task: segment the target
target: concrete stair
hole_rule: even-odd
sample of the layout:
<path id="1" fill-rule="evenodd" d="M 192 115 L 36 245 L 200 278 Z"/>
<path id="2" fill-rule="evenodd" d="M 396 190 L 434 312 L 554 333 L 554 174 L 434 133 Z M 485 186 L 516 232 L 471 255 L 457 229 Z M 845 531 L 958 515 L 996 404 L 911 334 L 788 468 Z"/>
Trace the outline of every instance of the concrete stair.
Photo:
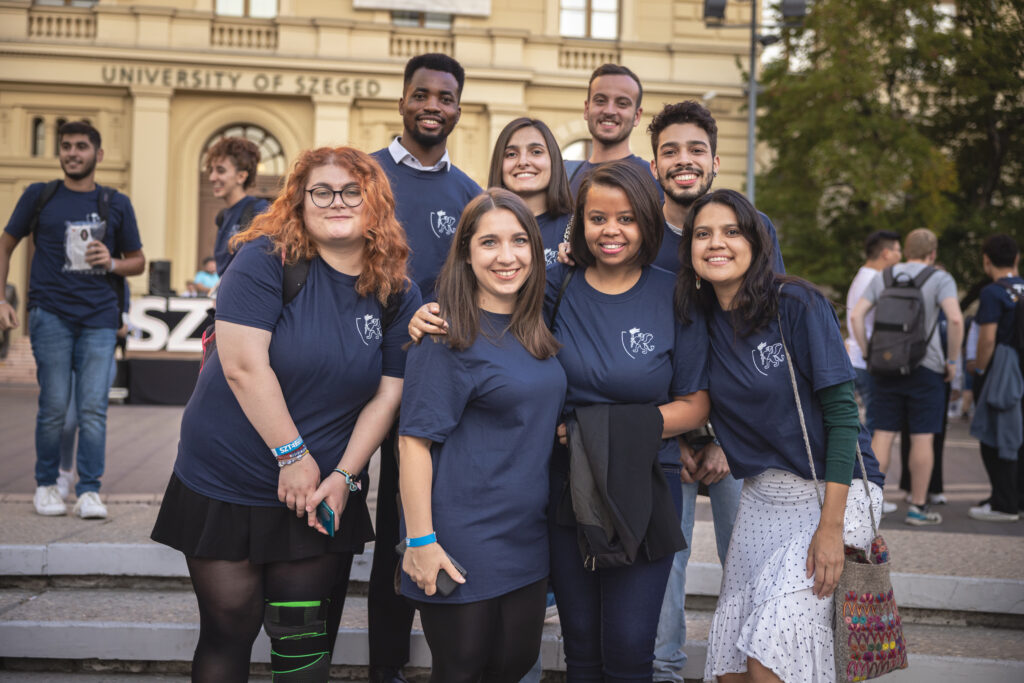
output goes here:
<path id="1" fill-rule="evenodd" d="M 25 503 L 0 503 L 5 523 L 0 546 L 0 683 L 10 680 L 44 683 L 66 680 L 75 683 L 183 680 L 199 632 L 196 606 L 181 554 L 146 540 L 157 507 L 151 504 L 110 503 L 111 518 L 101 523 L 72 519 L 48 520 L 49 538 L 39 538 L 39 519 Z M 970 681 L 976 683 L 1018 683 L 1024 680 L 1024 583 L 1019 568 L 1024 556 L 1024 538 L 987 538 L 977 548 L 988 547 L 991 558 L 976 548 L 967 548 L 981 569 L 936 565 L 944 574 L 916 570 L 911 561 L 899 564 L 893 576 L 911 654 L 911 667 L 886 678 L 895 683 Z M 372 554 L 357 556 L 334 659 L 336 677 L 346 680 L 364 680 L 367 661 L 365 591 Z M 703 670 L 707 633 L 721 577 L 719 565 L 695 559 L 688 570 L 688 663 L 682 674 L 689 680 L 699 680 Z M 564 680 L 563 648 L 556 617 L 545 624 L 542 652 L 546 681 Z M 424 680 L 431 658 L 418 623 L 414 626 L 410 680 Z M 267 671 L 270 643 L 261 635 L 254 648 L 254 680 Z M 927 539 L 923 532 L 887 532 L 890 547 L 907 552 L 908 543 Z M 709 522 L 697 522 L 694 547 L 714 546 Z M 945 533 L 932 541 L 969 546 L 972 540 Z M 1016 558 L 1017 573 L 1001 571 L 997 559 Z"/>

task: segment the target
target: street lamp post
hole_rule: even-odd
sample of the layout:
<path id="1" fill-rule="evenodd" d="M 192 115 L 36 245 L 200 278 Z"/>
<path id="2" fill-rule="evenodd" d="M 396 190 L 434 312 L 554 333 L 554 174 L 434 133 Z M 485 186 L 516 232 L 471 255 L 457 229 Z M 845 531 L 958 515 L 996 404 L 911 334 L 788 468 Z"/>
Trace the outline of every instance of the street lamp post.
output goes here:
<path id="1" fill-rule="evenodd" d="M 750 0 L 751 5 L 750 32 L 750 63 L 748 75 L 748 122 L 746 192 L 748 200 L 754 205 L 755 199 L 756 113 L 758 84 L 756 71 L 757 65 L 757 43 L 767 46 L 777 41 L 777 36 L 758 36 L 757 12 L 759 0 Z M 717 28 L 746 28 L 747 24 L 738 24 L 728 25 L 724 23 L 725 11 L 727 0 L 705 0 L 704 20 L 707 26 Z M 806 0 L 782 0 L 782 9 L 783 19 L 787 24 L 795 20 L 801 20 L 806 14 Z"/>

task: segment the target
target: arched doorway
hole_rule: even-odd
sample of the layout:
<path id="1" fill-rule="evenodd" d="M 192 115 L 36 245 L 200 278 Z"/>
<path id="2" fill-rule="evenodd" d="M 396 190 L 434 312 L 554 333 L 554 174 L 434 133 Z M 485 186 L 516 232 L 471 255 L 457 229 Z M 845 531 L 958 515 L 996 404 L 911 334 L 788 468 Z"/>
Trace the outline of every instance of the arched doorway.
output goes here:
<path id="1" fill-rule="evenodd" d="M 280 143 L 274 136 L 262 127 L 248 123 L 236 123 L 225 127 L 210 137 L 204 145 L 198 161 L 199 167 L 199 195 L 198 218 L 199 233 L 197 242 L 196 269 L 200 266 L 203 259 L 213 254 L 216 231 L 215 219 L 218 212 L 225 207 L 223 202 L 213 196 L 208 176 L 203 166 L 207 150 L 222 137 L 243 137 L 255 143 L 260 149 L 261 159 L 257 169 L 257 176 L 254 186 L 247 190 L 249 194 L 273 200 L 279 191 L 287 169 L 287 161 Z"/>

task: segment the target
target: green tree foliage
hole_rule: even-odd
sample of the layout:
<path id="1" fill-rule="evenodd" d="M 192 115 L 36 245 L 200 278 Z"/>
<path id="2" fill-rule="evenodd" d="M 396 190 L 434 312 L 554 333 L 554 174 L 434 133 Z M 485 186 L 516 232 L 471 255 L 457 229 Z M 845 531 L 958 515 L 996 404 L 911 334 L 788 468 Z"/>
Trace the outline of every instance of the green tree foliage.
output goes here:
<path id="1" fill-rule="evenodd" d="M 916 227 L 928 227 L 941 236 L 940 259 L 961 283 L 970 283 L 980 268 L 980 242 L 989 234 L 1004 231 L 1024 236 L 1022 179 L 1024 106 L 1024 36 L 1021 7 L 1024 0 L 968 0 L 958 3 L 955 18 L 940 13 L 934 0 L 815 0 L 802 27 L 784 30 L 782 56 L 764 66 L 758 139 L 773 150 L 773 163 L 758 179 L 757 204 L 779 227 L 788 270 L 843 293 L 863 258 L 862 241 L 872 230 L 889 229 L 905 234 Z"/>

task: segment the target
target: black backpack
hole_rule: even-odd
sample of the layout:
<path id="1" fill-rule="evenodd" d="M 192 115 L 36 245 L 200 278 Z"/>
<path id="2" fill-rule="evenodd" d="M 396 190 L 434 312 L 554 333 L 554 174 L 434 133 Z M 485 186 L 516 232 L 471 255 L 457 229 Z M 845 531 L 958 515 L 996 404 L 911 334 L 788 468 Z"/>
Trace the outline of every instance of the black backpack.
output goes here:
<path id="1" fill-rule="evenodd" d="M 894 275 L 891 265 L 882 272 L 884 288 L 876 301 L 874 325 L 866 360 L 869 371 L 874 375 L 889 376 L 908 376 L 919 364 L 926 354 L 928 345 L 938 322 L 938 315 L 931 329 L 926 329 L 925 308 L 921 287 L 937 270 L 929 265 L 912 278 L 907 274 Z"/>
<path id="2" fill-rule="evenodd" d="M 30 230 L 33 240 L 33 245 L 37 244 L 39 219 L 43 208 L 55 195 L 63 181 L 57 178 L 46 183 L 36 201 L 33 214 L 30 223 Z M 110 204 L 117 190 L 96 184 L 98 192 L 97 201 L 97 214 L 104 222 L 109 224 Z M 108 272 L 105 277 L 108 283 L 112 287 L 117 298 L 119 314 L 127 313 L 127 303 L 125 295 L 125 277 Z M 111 254 L 120 258 L 122 254 Z"/>
<path id="3" fill-rule="evenodd" d="M 293 264 L 284 264 L 283 268 L 282 301 L 283 306 L 289 305 L 299 293 L 307 280 L 311 261 L 306 259 L 302 259 Z M 382 331 L 386 331 L 397 315 L 402 301 L 402 291 L 389 296 L 381 316 Z M 204 330 L 202 337 L 202 356 L 200 372 L 209 358 L 216 349 L 215 323 L 211 323 Z"/>

